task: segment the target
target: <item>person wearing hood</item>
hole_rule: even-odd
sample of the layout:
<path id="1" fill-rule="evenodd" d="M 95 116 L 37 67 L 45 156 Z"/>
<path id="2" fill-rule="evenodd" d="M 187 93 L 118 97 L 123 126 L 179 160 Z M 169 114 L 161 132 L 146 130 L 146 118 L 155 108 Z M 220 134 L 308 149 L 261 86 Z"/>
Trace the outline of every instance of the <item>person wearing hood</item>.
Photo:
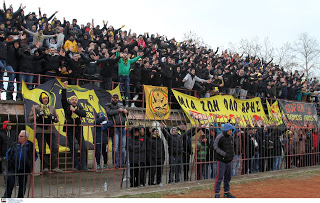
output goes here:
<path id="1" fill-rule="evenodd" d="M 6 120 L 7 121 L 3 121 L 2 128 L 0 131 L 0 164 L 1 162 L 0 168 L 4 176 L 5 183 L 6 181 L 6 176 L 8 169 L 8 165 L 6 157 L 6 153 L 11 145 L 15 142 L 17 142 L 17 136 L 16 131 L 12 129 L 12 126 L 10 121 Z"/>
<path id="2" fill-rule="evenodd" d="M 230 192 L 230 183 L 232 175 L 232 162 L 234 155 L 233 141 L 233 137 L 231 135 L 234 129 L 234 127 L 229 123 L 227 123 L 223 126 L 222 133 L 218 135 L 214 142 L 215 158 L 217 162 L 217 176 L 215 182 L 214 188 L 215 192 L 215 198 L 219 198 L 220 196 L 220 188 L 222 180 L 224 179 L 224 197 L 230 198 L 234 198 L 234 197 Z"/>
<path id="3" fill-rule="evenodd" d="M 39 101 L 40 103 L 32 106 L 31 111 L 28 118 L 29 122 L 33 123 L 34 121 L 36 124 L 36 136 L 38 143 L 40 157 L 41 163 L 41 168 L 43 173 L 48 173 L 49 171 L 54 172 L 63 172 L 58 167 L 58 141 L 57 137 L 54 132 L 55 130 L 54 123 L 58 123 L 59 121 L 56 111 L 54 107 L 50 105 L 50 96 L 45 92 L 40 93 Z M 51 155 L 46 153 L 46 147 L 47 143 L 50 148 Z"/>
<path id="4" fill-rule="evenodd" d="M 76 39 L 76 41 L 80 43 L 83 48 L 83 49 L 87 49 L 92 41 L 90 35 L 88 33 L 84 33 L 83 36 L 83 38 L 81 39 Z"/>
<path id="5" fill-rule="evenodd" d="M 70 97 L 68 102 L 67 96 L 67 92 L 66 88 L 68 84 L 68 80 L 63 83 L 61 101 L 64 112 L 65 118 L 65 123 L 69 126 L 64 126 L 63 131 L 66 132 L 68 144 L 69 149 L 72 154 L 73 160 L 73 170 L 75 171 L 79 170 L 88 171 L 87 164 L 87 146 L 82 133 L 83 131 L 81 124 L 81 119 L 86 116 L 86 112 L 83 108 L 78 102 L 78 97 L 74 95 Z M 80 154 L 81 160 L 79 166 L 79 161 L 77 155 L 75 147 L 75 142 L 74 144 L 75 138 L 80 146 Z"/>
<path id="6" fill-rule="evenodd" d="M 109 137 L 108 128 L 109 128 L 113 127 L 113 123 L 111 120 L 107 121 L 105 114 L 101 112 L 97 114 L 96 119 L 96 128 L 95 133 L 93 137 L 95 148 L 95 156 L 97 164 L 97 170 L 107 169 L 108 154 L 107 153 L 108 148 L 107 148 Z M 101 155 L 103 156 L 103 166 L 100 164 L 102 160 Z"/>

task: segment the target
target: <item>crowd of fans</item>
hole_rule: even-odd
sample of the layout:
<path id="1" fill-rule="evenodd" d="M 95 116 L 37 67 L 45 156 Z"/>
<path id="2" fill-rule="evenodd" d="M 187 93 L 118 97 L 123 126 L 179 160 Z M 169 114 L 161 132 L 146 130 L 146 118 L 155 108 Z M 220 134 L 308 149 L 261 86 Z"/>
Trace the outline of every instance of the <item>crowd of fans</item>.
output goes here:
<path id="1" fill-rule="evenodd" d="M 49 17 L 39 9 L 39 16 L 34 11 L 25 15 L 22 4 L 15 12 L 11 6 L 7 9 L 4 1 L 4 8 L 0 10 L 0 52 L 1 80 L 3 80 L 3 71 L 21 72 L 18 74 L 8 73 L 9 81 L 19 81 L 23 80 L 28 83 L 37 82 L 38 78 L 30 74 L 44 74 L 48 77 L 41 77 L 41 83 L 56 77 L 62 77 L 80 79 L 84 78 L 101 80 L 100 87 L 110 90 L 113 82 L 122 82 L 121 87 L 126 106 L 130 105 L 129 100 L 133 102 L 139 98 L 140 85 L 166 86 L 170 88 L 181 88 L 191 90 L 197 90 L 199 97 L 206 97 L 219 93 L 231 94 L 237 97 L 256 96 L 303 101 L 318 101 L 317 92 L 320 88 L 317 78 L 305 78 L 297 72 L 287 72 L 271 61 L 267 62 L 260 57 L 222 51 L 218 48 L 214 50 L 195 45 L 191 40 L 179 42 L 174 39 L 168 39 L 164 35 L 146 33 L 142 34 L 124 30 L 124 26 L 117 29 L 103 21 L 103 26 L 96 25 L 93 19 L 85 25 L 79 25 L 76 18 L 71 21 L 64 19 L 59 21 L 55 16 L 56 12 Z M 7 90 L 7 100 L 13 100 L 12 93 L 14 89 L 13 83 L 9 82 Z M 75 84 L 76 80 L 72 79 L 68 83 Z M 21 100 L 21 94 L 18 94 L 16 99 Z M 0 87 L 3 91 L 3 82 L 0 82 Z M 21 91 L 21 85 L 18 85 L 18 91 Z M 27 86 L 32 89 L 32 83 Z"/>
<path id="2" fill-rule="evenodd" d="M 113 82 L 119 82 L 125 101 L 125 107 L 119 100 L 120 95 L 114 94 L 110 102 L 106 107 L 106 115 L 99 113 L 96 117 L 96 130 L 94 135 L 95 154 L 98 170 L 108 169 L 107 147 L 109 138 L 113 139 L 113 164 L 116 169 L 130 165 L 130 183 L 132 187 L 148 184 L 152 185 L 161 183 L 166 147 L 168 151 L 170 170 L 168 183 L 182 181 L 182 170 L 184 182 L 189 180 L 189 164 L 193 154 L 197 165 L 197 179 L 215 178 L 217 168 L 214 156 L 214 140 L 221 132 L 222 126 L 216 122 L 209 126 L 199 126 L 187 130 L 184 122 L 175 127 L 169 127 L 162 123 L 158 128 L 139 126 L 124 127 L 129 100 L 134 107 L 134 101 L 138 99 L 141 85 L 165 86 L 169 88 L 179 88 L 189 94 L 191 90 L 196 90 L 199 97 L 206 97 L 219 93 L 230 94 L 240 98 L 252 97 L 273 98 L 303 101 L 318 101 L 317 92 L 319 88 L 319 83 L 316 78 L 305 78 L 296 71 L 293 73 L 285 71 L 271 61 L 267 62 L 257 56 L 244 55 L 200 47 L 188 40 L 181 42 L 156 34 L 139 34 L 129 31 L 123 30 L 124 26 L 116 29 L 105 21 L 102 28 L 93 22 L 78 26 L 76 19 L 59 21 L 55 16 L 56 12 L 50 18 L 39 9 L 39 16 L 34 12 L 25 15 L 22 4 L 15 12 L 11 6 L 7 9 L 4 1 L 4 9 L 0 11 L 0 62 L 1 70 L 0 87 L 3 91 L 3 75 L 6 70 L 8 77 L 7 100 L 13 100 L 14 80 L 28 82 L 28 88 L 33 88 L 32 83 L 44 82 L 57 77 L 65 78 L 62 103 L 67 120 L 65 129 L 68 139 L 68 147 L 73 151 L 75 138 L 80 144 L 81 157 L 79 161 L 75 152 L 73 158 L 73 170 L 88 170 L 86 160 L 86 151 L 79 118 L 86 116 L 75 96 L 69 103 L 66 99 L 66 84 L 76 84 L 77 79 L 101 80 L 100 87 L 110 91 Z M 239 125 L 233 132 L 233 158 L 233 175 L 237 175 L 241 167 L 241 174 L 279 170 L 283 159 L 287 168 L 319 164 L 319 134 L 317 130 L 310 131 L 303 129 L 269 126 L 257 123 L 254 128 L 243 128 Z M 48 95 L 43 93 L 40 97 L 41 104 L 35 107 L 35 115 L 30 114 L 29 121 L 36 119 L 37 126 L 36 133 L 39 146 L 40 159 L 43 163 L 42 172 L 64 172 L 58 168 L 56 161 L 59 143 L 50 138 L 56 136 L 42 125 L 58 122 L 54 108 L 49 106 Z M 6 121 L 1 132 L 1 159 L 5 161 L 5 156 L 11 141 L 7 138 L 14 134 Z M 50 144 L 52 152 L 51 164 L 40 144 Z M 5 196 L 11 196 L 11 186 L 15 184 L 5 177 L 5 182 L 10 181 L 10 188 L 6 190 Z M 21 142 L 14 149 L 28 148 L 27 142 Z M 16 100 L 22 100 L 22 95 L 18 92 Z M 28 137 L 27 132 L 22 132 L 20 137 Z M 42 74 L 40 81 L 33 74 Z M 22 91 L 20 82 L 17 91 Z M 22 188 L 20 193 L 22 197 L 24 193 Z M 14 166 L 11 173 L 16 172 Z M 30 154 L 34 148 L 29 148 Z M 164 145 L 164 138 L 168 145 Z M 19 171 L 25 173 L 30 171 Z"/>

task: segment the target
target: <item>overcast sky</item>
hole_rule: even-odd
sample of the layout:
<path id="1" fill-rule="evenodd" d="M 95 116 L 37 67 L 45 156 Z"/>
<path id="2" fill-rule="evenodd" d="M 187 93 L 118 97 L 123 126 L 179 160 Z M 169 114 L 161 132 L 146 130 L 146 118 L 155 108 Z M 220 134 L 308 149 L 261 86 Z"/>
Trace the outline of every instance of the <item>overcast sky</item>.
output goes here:
<path id="1" fill-rule="evenodd" d="M 65 17 L 70 21 L 74 18 L 78 18 L 78 24 L 85 24 L 94 18 L 96 24 L 102 25 L 102 20 L 108 20 L 109 24 L 117 28 L 125 25 L 124 31 L 131 29 L 139 34 L 146 32 L 153 33 L 157 32 L 170 38 L 175 37 L 178 41 L 182 40 L 183 34 L 191 30 L 196 32 L 208 44 L 214 48 L 218 46 L 228 48 L 228 42 L 237 43 L 242 39 L 251 39 L 257 35 L 261 40 L 268 36 L 274 47 L 279 47 L 286 42 L 292 42 L 296 40 L 299 34 L 306 32 L 319 41 L 320 0 L 269 0 L 265 1 L 257 0 L 163 0 L 156 1 L 146 0 L 119 0 L 111 1 L 107 0 L 103 1 L 92 0 L 80 1 L 56 0 L 49 1 L 21 0 L 6 0 L 7 8 L 11 3 L 16 11 L 21 2 L 26 6 L 25 13 L 32 11 L 38 12 L 38 7 L 41 7 L 42 13 L 47 13 L 48 16 L 58 10 L 57 18 L 61 20 Z"/>

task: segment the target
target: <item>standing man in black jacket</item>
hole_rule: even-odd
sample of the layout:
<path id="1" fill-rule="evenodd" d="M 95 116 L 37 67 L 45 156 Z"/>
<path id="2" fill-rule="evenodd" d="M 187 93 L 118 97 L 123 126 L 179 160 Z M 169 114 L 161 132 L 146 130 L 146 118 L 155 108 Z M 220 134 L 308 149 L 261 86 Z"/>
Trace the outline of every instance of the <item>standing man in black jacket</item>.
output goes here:
<path id="1" fill-rule="evenodd" d="M 215 182 L 214 188 L 215 192 L 215 198 L 219 198 L 220 196 L 220 188 L 222 180 L 224 179 L 224 197 L 233 198 L 235 197 L 229 192 L 230 190 L 230 185 L 229 185 L 232 175 L 232 162 L 234 155 L 233 143 L 233 139 L 231 135 L 234 129 L 234 128 L 230 123 L 226 123 L 223 128 L 221 134 L 216 138 L 214 142 L 215 158 L 217 161 L 217 176 Z"/>
<path id="2" fill-rule="evenodd" d="M 44 57 L 44 69 L 45 75 L 53 76 L 51 77 L 46 77 L 44 78 L 44 82 L 46 82 L 52 79 L 56 79 L 55 78 L 57 75 L 60 63 L 60 61 L 64 59 L 65 53 L 61 52 L 60 51 L 60 55 L 56 53 L 56 49 L 53 47 L 51 47 L 47 53 Z"/>
<path id="3" fill-rule="evenodd" d="M 164 133 L 165 139 L 166 137 L 168 143 L 169 159 L 170 168 L 169 177 L 169 181 L 168 183 L 176 182 L 180 182 L 181 172 L 182 161 L 183 145 L 183 141 L 182 137 L 178 132 L 176 127 L 171 128 L 169 133 L 166 126 L 164 127 L 162 132 Z"/>
<path id="4" fill-rule="evenodd" d="M 145 178 L 146 170 L 145 166 L 146 160 L 146 142 L 144 137 L 140 135 L 140 128 L 137 127 L 132 129 L 133 130 L 132 135 L 128 140 L 129 164 L 130 162 L 130 187 L 137 187 L 141 185 L 145 186 Z"/>
<path id="5" fill-rule="evenodd" d="M 88 170 L 87 165 L 87 146 L 86 146 L 84 138 L 82 134 L 83 130 L 81 124 L 81 119 L 82 117 L 86 117 L 86 112 L 81 105 L 78 104 L 78 99 L 75 95 L 71 97 L 69 101 L 67 100 L 66 91 L 67 93 L 66 88 L 68 84 L 68 80 L 63 83 L 62 95 L 61 99 L 63 110 L 64 108 L 65 119 L 66 119 L 65 123 L 68 126 L 64 126 L 64 131 L 66 132 L 67 136 L 68 145 L 72 154 L 73 160 L 73 169 L 74 171 L 78 170 L 82 170 L 86 171 Z M 76 154 L 75 143 L 75 139 L 76 139 L 80 147 L 80 153 L 81 161 L 79 166 L 79 163 L 78 158 Z"/>
<path id="6" fill-rule="evenodd" d="M 107 90 L 111 90 L 112 88 L 112 80 L 116 78 L 115 67 L 118 62 L 120 58 L 121 57 L 116 57 L 115 54 L 110 55 L 107 50 L 106 52 L 105 50 L 105 58 L 99 59 L 97 61 L 98 65 L 99 63 L 101 67 L 101 74 L 100 72 L 101 80 L 103 81 L 101 84 L 101 88 Z"/>
<path id="7" fill-rule="evenodd" d="M 34 73 L 34 61 L 36 61 L 42 59 L 44 56 L 44 54 L 40 55 L 41 56 L 32 55 L 31 52 L 31 48 L 32 47 L 28 46 L 24 48 L 24 50 L 23 52 L 20 48 L 18 55 L 19 55 L 19 61 L 20 73 L 27 73 L 25 74 L 20 74 L 19 77 L 19 82 L 23 82 L 22 81 L 29 84 L 26 84 L 29 90 L 33 88 L 33 83 L 32 85 L 34 75 L 29 75 Z M 17 95 L 17 101 L 20 100 L 21 102 L 22 98 L 22 94 L 20 93 L 19 93 Z M 19 83 L 18 86 L 18 91 L 21 91 L 21 83 Z M 40 46 L 38 42 L 36 46 Z"/>
<path id="8" fill-rule="evenodd" d="M 165 159 L 165 150 L 163 141 L 160 137 L 159 133 L 159 129 L 153 128 L 151 132 L 151 136 L 147 138 L 147 143 L 146 147 L 147 151 L 147 166 L 150 167 L 149 174 L 148 184 L 151 185 L 160 184 L 162 181 L 162 175 L 163 167 Z M 156 176 L 156 183 L 154 182 L 155 178 Z"/>

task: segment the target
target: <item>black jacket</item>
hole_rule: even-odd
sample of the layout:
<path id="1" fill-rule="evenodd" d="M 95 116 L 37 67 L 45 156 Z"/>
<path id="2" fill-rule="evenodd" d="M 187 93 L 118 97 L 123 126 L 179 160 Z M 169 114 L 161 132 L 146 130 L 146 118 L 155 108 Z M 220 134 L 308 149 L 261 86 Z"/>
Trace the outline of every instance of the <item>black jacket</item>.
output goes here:
<path id="1" fill-rule="evenodd" d="M 86 112 L 80 104 L 79 106 L 79 103 L 75 106 L 72 107 L 75 107 L 76 109 L 74 113 L 78 116 L 74 119 L 72 117 L 72 111 L 70 110 L 70 106 L 73 106 L 68 102 L 66 95 L 66 89 L 62 89 L 62 95 L 61 100 L 62 106 L 64 110 L 65 116 L 66 121 L 64 122 L 67 124 L 72 124 L 81 125 L 81 117 L 86 117 Z"/>
<path id="2" fill-rule="evenodd" d="M 44 56 L 45 63 L 44 61 L 44 70 L 45 68 L 44 72 L 49 71 L 59 72 L 58 71 L 58 69 L 60 65 L 60 61 L 64 59 L 64 57 L 59 55 L 48 55 L 50 54 Z"/>
<path id="3" fill-rule="evenodd" d="M 129 155 L 129 160 L 130 164 L 145 163 L 146 161 L 146 144 L 145 137 L 141 136 L 133 136 L 128 138 L 127 143 Z"/>
<path id="4" fill-rule="evenodd" d="M 30 173 L 32 169 L 33 163 L 33 151 L 34 153 L 33 143 L 29 141 L 27 141 L 27 143 L 23 146 L 22 147 L 20 143 L 16 143 L 12 144 L 7 153 L 8 167 L 8 171 L 14 172 L 25 173 Z M 35 153 L 35 160 L 36 160 L 38 156 L 36 150 Z"/>
<path id="5" fill-rule="evenodd" d="M 162 131 L 163 132 L 166 139 L 168 143 L 168 150 L 169 156 L 173 156 L 174 157 L 178 156 L 181 157 L 183 152 L 183 136 L 177 133 L 176 135 L 170 134 L 165 127 Z"/>
<path id="6" fill-rule="evenodd" d="M 115 71 L 116 65 L 118 62 L 120 58 L 121 57 L 118 57 L 114 59 L 106 58 L 101 59 L 97 60 L 97 63 L 99 63 L 102 69 L 100 75 L 103 77 L 107 78 L 109 77 L 116 78 L 117 73 L 116 75 Z"/>
<path id="7" fill-rule="evenodd" d="M 19 47 L 18 49 L 14 48 L 11 44 L 9 47 L 8 45 L 7 56 L 7 61 L 8 65 L 12 66 L 13 69 L 18 72 L 19 70 Z"/>
<path id="8" fill-rule="evenodd" d="M 39 60 L 40 60 L 45 56 L 43 55 L 37 56 L 33 55 L 32 56 L 30 52 L 21 52 L 21 49 L 19 53 L 20 65 L 20 71 L 23 72 L 30 73 L 34 73 L 34 61 Z"/>
<path id="9" fill-rule="evenodd" d="M 68 65 L 68 67 L 71 71 L 72 69 L 72 76 L 75 78 L 83 78 L 84 66 L 84 65 L 89 63 L 94 60 L 90 58 L 89 59 L 85 58 L 82 54 L 81 57 L 78 61 L 74 61 L 74 60 L 67 57 L 66 58 Z M 67 51 L 66 55 L 69 54 Z"/>
<path id="10" fill-rule="evenodd" d="M 146 144 L 147 152 L 146 150 L 147 156 L 147 163 L 148 165 L 155 164 L 163 165 L 164 164 L 165 156 L 165 151 L 164 144 L 161 138 L 160 137 L 156 137 L 152 136 L 151 137 L 147 137 L 147 146 Z"/>
<path id="11" fill-rule="evenodd" d="M 0 157 L 5 157 L 6 155 L 6 153 L 9 148 L 13 143 L 17 142 L 17 135 L 15 130 L 10 130 L 9 132 L 3 129 L 0 132 L 0 148 L 1 146 L 0 153 Z M 10 135 L 7 134 L 9 133 Z"/>
<path id="12" fill-rule="evenodd" d="M 219 134 L 215 140 L 214 143 L 215 156 L 215 160 L 225 162 L 223 163 L 228 163 L 232 161 L 234 156 L 233 142 L 233 138 L 227 134 L 226 133 L 224 134 Z"/>
<path id="13" fill-rule="evenodd" d="M 134 70 L 130 71 L 130 80 L 137 82 L 140 82 L 141 78 L 141 72 L 142 68 L 140 64 L 137 63 L 133 64 L 131 68 Z"/>

